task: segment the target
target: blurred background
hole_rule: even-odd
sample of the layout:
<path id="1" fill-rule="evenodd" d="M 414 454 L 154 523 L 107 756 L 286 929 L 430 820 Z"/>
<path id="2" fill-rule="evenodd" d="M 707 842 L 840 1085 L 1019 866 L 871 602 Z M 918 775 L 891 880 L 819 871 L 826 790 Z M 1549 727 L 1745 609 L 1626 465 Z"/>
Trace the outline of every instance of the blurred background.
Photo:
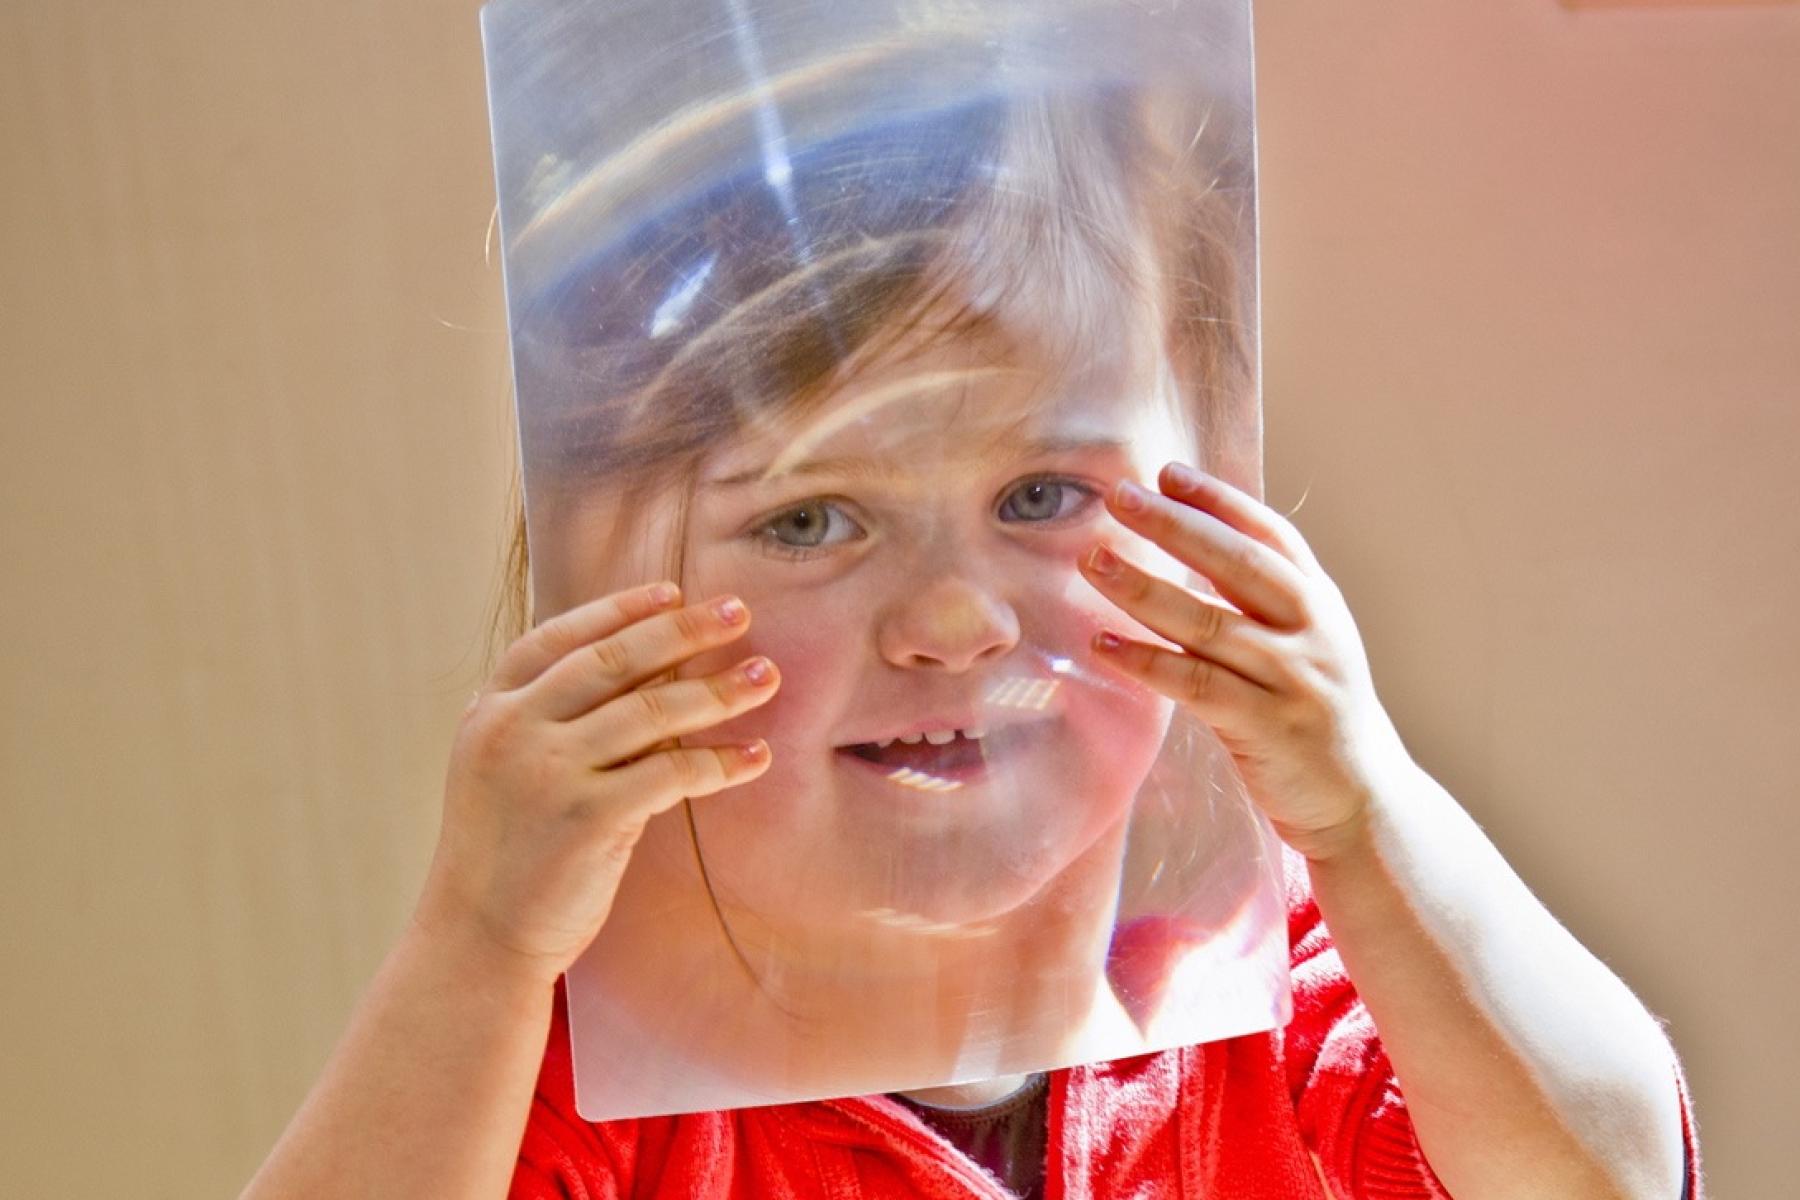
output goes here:
<path id="1" fill-rule="evenodd" d="M 475 4 L 393 0 L 326 7 L 289 0 L 91 0 L 81 5 L 9 2 L 0 29 L 0 354 L 10 376 L 0 462 L 0 1185 L 7 1195 L 227 1196 L 246 1181 L 302 1097 L 411 904 L 434 838 L 443 765 L 456 714 L 480 679 L 513 460 L 499 269 L 486 253 L 493 196 Z M 1383 693 L 1416 755 L 1452 788 L 1550 906 L 1667 1021 L 1693 1082 L 1712 1194 L 1730 1200 L 1790 1194 L 1787 1136 L 1800 1095 L 1800 1036 L 1790 1018 L 1800 946 L 1800 790 L 1788 747 L 1800 712 L 1800 5 L 1268 0 L 1259 13 L 1268 496 L 1298 519 L 1358 612 Z"/>

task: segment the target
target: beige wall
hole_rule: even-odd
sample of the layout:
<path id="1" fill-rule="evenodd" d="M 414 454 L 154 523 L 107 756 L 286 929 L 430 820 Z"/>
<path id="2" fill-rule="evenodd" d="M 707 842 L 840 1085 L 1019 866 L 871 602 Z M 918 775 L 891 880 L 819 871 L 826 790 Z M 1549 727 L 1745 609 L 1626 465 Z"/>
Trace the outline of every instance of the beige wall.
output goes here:
<path id="1" fill-rule="evenodd" d="M 472 3 L 12 2 L 0 38 L 0 124 L 4 137 L 0 350 L 12 379 L 0 455 L 0 814 L 0 1189 L 9 1195 L 220 1195 L 235 1192 L 292 1111 L 405 911 L 428 855 L 447 734 L 476 674 L 509 465 L 498 276 L 482 253 L 492 194 Z M 1790 1191 L 1779 1141 L 1799 1098 L 1800 1042 L 1789 1019 L 1800 896 L 1787 863 L 1800 826 L 1788 746 L 1800 718 L 1800 478 L 1792 464 L 1800 426 L 1800 11 L 1788 6 L 1575 14 L 1546 0 L 1267 1 L 1261 13 L 1269 494 L 1292 506 L 1358 609 L 1384 691 L 1418 755 L 1457 791 L 1550 903 L 1671 1022 L 1696 1086 L 1716 1194 L 1750 1199 Z"/>

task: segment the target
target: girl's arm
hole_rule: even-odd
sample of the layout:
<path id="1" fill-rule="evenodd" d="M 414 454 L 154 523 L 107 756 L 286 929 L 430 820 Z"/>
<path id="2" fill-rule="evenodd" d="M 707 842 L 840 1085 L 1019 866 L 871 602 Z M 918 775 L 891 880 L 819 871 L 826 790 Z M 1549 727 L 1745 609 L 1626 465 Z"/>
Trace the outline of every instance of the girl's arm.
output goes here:
<path id="1" fill-rule="evenodd" d="M 1673 1054 L 1657 1023 L 1623 984 L 1544 909 L 1451 795 L 1409 760 L 1398 761 L 1368 797 L 1361 821 L 1312 846 L 1308 864 L 1314 895 L 1342 959 L 1381 1036 L 1426 1158 L 1456 1200 L 1503 1196 L 1680 1200 L 1684 1171 L 1680 1105 Z"/>
<path id="2" fill-rule="evenodd" d="M 1291 523 L 1223 482 L 1171 463 L 1156 494 L 1125 481 L 1108 503 L 1116 518 L 1210 580 L 1218 596 L 1205 596 L 1152 576 L 1100 546 L 1084 562 L 1085 576 L 1133 618 L 1176 644 L 1176 649 L 1102 634 L 1095 647 L 1103 661 L 1178 701 L 1215 729 L 1256 801 L 1284 839 L 1307 859 L 1317 902 L 1400 1081 L 1422 1150 L 1456 1200 L 1535 1196 L 1563 1200 L 1676 1200 L 1681 1194 L 1681 1121 L 1673 1054 L 1658 1025 L 1623 984 L 1540 905 L 1458 804 L 1411 760 L 1375 695 L 1359 636 L 1341 597 Z"/>
<path id="3" fill-rule="evenodd" d="M 248 1200 L 283 1197 L 404 1196 L 497 1199 L 508 1191 L 550 1023 L 554 981 L 539 978 L 534 966 L 500 949 L 416 919 L 382 965 L 315 1087 L 243 1195 Z"/>
<path id="4" fill-rule="evenodd" d="M 759 777 L 770 763 L 767 745 L 671 748 L 670 740 L 710 728 L 769 701 L 780 682 L 771 663 L 757 657 L 711 677 L 653 682 L 696 655 L 739 639 L 750 623 L 746 607 L 730 598 L 684 608 L 672 583 L 605 597 L 547 622 L 507 648 L 491 680 L 464 714 L 452 753 L 439 843 L 416 915 L 378 973 L 318 1083 L 244 1194 L 249 1200 L 357 1196 L 495 1199 L 507 1194 L 550 1025 L 555 981 L 599 931 L 645 822 L 686 797 L 707 796 Z"/>

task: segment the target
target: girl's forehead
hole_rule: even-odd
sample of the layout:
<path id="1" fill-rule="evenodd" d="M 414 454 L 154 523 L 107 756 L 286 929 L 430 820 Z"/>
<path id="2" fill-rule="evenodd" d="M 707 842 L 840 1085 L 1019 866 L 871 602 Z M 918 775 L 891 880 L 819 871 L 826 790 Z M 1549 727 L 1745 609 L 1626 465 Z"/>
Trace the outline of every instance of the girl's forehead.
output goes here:
<path id="1" fill-rule="evenodd" d="M 1147 438 L 1165 444 L 1172 430 L 1173 397 L 1169 393 L 1170 374 L 1154 351 L 1116 354 L 1106 361 L 1058 362 L 1048 356 L 978 344 L 935 347 L 858 372 L 802 413 L 777 414 L 746 429 L 715 453 L 706 474 L 713 483 L 814 473 L 820 463 L 846 465 L 856 462 L 895 469 L 953 462 L 989 463 L 1025 450 L 1081 449 L 1106 443 L 1124 449 Z"/>
<path id="2" fill-rule="evenodd" d="M 1169 427 L 1152 419 L 1160 406 L 1115 390 L 1078 398 L 1060 397 L 1054 402 L 1026 403 L 998 388 L 993 396 L 946 386 L 890 400 L 868 411 L 854 406 L 825 410 L 779 434 L 772 430 L 742 438 L 721 450 L 705 473 L 708 483 L 719 486 L 809 477 L 870 478 L 928 473 L 985 473 L 1021 459 L 1099 452 L 1129 455 L 1144 442 L 1166 443 Z"/>

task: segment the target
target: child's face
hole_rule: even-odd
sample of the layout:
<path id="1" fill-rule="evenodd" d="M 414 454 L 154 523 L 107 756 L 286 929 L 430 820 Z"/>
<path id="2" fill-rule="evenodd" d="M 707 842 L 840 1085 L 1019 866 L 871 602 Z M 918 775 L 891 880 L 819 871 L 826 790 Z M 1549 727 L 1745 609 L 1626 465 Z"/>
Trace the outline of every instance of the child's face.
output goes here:
<path id="1" fill-rule="evenodd" d="M 767 738 L 774 763 L 761 779 L 694 806 L 701 851 L 720 901 L 775 925 L 959 924 L 993 918 L 1026 902 L 1120 825 L 1167 732 L 1170 705 L 1093 664 L 1089 643 L 1101 627 L 1139 631 L 1077 575 L 1076 560 L 1104 533 L 1118 549 L 1154 566 L 1148 550 L 1105 516 L 1102 496 L 1122 475 L 1148 479 L 1162 462 L 1189 449 L 1154 395 L 1155 373 L 1144 363 L 1103 364 L 1046 398 L 1041 380 L 979 341 L 960 340 L 860 374 L 804 426 L 742 437 L 704 463 L 689 512 L 683 582 L 692 598 L 733 591 L 750 606 L 753 627 L 742 641 L 685 667 L 683 675 L 707 674 L 757 652 L 777 663 L 784 681 L 773 702 L 690 743 Z M 986 735 L 934 745 L 930 739 L 973 727 Z"/>

